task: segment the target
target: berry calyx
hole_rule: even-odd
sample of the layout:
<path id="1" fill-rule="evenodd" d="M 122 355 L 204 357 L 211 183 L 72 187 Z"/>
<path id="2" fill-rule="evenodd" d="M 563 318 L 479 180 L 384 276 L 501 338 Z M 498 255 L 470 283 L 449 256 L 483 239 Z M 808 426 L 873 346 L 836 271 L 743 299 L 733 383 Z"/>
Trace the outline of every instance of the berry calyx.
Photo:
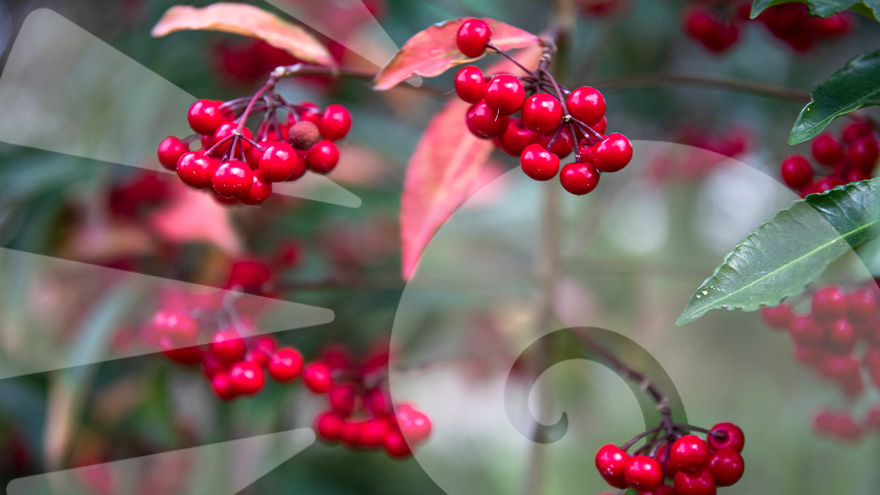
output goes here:
<path id="1" fill-rule="evenodd" d="M 478 19 L 471 18 L 464 21 L 457 31 L 456 40 L 456 44 L 459 50 L 466 56 L 470 58 L 475 58 L 480 56 L 485 52 L 486 46 L 490 39 L 492 33 L 491 29 L 485 21 Z"/>

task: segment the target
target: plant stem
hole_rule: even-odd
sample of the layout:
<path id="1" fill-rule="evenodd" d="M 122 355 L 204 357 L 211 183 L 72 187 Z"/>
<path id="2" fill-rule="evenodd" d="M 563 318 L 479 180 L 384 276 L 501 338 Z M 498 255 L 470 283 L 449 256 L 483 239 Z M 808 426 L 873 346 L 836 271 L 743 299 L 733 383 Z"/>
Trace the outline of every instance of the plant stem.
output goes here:
<path id="1" fill-rule="evenodd" d="M 677 85 L 690 85 L 714 88 L 806 103 L 810 101 L 810 96 L 808 92 L 795 89 L 748 81 L 731 79 L 708 75 L 691 74 L 652 73 L 654 74 L 636 74 L 594 81 L 593 85 L 604 91 L 615 91 Z"/>

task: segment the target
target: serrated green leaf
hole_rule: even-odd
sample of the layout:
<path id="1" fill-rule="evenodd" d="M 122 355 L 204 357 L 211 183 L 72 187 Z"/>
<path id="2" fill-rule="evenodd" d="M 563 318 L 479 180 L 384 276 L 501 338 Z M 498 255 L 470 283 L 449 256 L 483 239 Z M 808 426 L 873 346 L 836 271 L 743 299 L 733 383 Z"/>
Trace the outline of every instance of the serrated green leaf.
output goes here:
<path id="1" fill-rule="evenodd" d="M 857 5 L 861 4 L 863 0 L 754 0 L 751 12 L 751 18 L 753 19 L 770 6 L 796 2 L 807 4 L 812 15 L 823 17 L 827 17 L 836 13 L 850 9 Z M 867 2 L 877 3 L 878 0 L 864 0 L 866 4 Z"/>
<path id="2" fill-rule="evenodd" d="M 880 104 L 880 50 L 859 55 L 849 61 L 844 68 L 836 72 L 826 81 L 817 86 L 811 93 L 811 102 L 802 110 L 793 127 L 788 143 L 794 145 L 808 140 L 816 136 L 836 118 L 865 107 Z"/>
<path id="3" fill-rule="evenodd" d="M 880 0 L 863 0 L 862 4 L 868 9 L 869 9 L 873 15 L 874 19 L 880 21 Z"/>
<path id="4" fill-rule="evenodd" d="M 804 199 L 795 201 L 774 215 L 738 244 L 711 276 L 693 294 L 676 324 L 680 326 L 696 320 L 712 309 L 740 309 L 753 312 L 763 305 L 774 306 L 787 297 L 801 293 L 807 285 L 821 275 L 828 265 L 847 252 L 876 238 L 880 207 L 880 177 L 837 187 L 825 193 L 809 195 Z"/>

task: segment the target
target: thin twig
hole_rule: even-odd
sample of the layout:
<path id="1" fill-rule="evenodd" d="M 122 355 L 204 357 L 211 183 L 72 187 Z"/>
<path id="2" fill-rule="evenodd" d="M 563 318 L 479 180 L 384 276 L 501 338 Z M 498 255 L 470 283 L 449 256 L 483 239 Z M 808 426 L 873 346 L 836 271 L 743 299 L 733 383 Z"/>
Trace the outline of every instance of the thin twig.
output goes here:
<path id="1" fill-rule="evenodd" d="M 810 96 L 808 92 L 800 90 L 762 83 L 718 77 L 709 75 L 689 74 L 654 73 L 629 75 L 594 81 L 593 85 L 605 92 L 677 85 L 691 85 L 722 89 L 738 92 L 794 101 L 806 103 L 810 101 Z"/>

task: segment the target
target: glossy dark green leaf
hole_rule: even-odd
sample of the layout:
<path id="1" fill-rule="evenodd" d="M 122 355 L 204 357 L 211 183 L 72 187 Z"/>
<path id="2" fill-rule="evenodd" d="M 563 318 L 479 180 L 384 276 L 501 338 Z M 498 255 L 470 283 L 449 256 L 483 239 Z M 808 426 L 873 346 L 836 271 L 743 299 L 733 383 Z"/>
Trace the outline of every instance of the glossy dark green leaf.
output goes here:
<path id="1" fill-rule="evenodd" d="M 756 18 L 762 11 L 771 6 L 787 3 L 792 3 L 796 1 L 807 4 L 812 14 L 821 17 L 826 17 L 862 4 L 862 0 L 754 0 L 751 12 L 751 18 Z M 865 3 L 876 3 L 878 0 L 865 0 Z"/>
<path id="2" fill-rule="evenodd" d="M 836 118 L 864 107 L 880 104 L 880 50 L 859 55 L 848 62 L 844 68 L 836 72 L 826 81 L 817 86 L 811 93 L 811 102 L 802 110 L 795 123 L 789 139 L 789 144 L 798 144 L 814 137 L 824 130 L 827 125 Z"/>
<path id="3" fill-rule="evenodd" d="M 876 238 L 880 206 L 880 177 L 839 187 L 825 193 L 811 195 L 804 199 L 795 201 L 774 215 L 738 244 L 711 276 L 693 294 L 676 324 L 680 326 L 696 320 L 712 309 L 738 309 L 753 311 L 764 305 L 774 306 L 787 297 L 801 293 L 807 285 L 821 275 L 828 265 L 849 251 Z"/>

